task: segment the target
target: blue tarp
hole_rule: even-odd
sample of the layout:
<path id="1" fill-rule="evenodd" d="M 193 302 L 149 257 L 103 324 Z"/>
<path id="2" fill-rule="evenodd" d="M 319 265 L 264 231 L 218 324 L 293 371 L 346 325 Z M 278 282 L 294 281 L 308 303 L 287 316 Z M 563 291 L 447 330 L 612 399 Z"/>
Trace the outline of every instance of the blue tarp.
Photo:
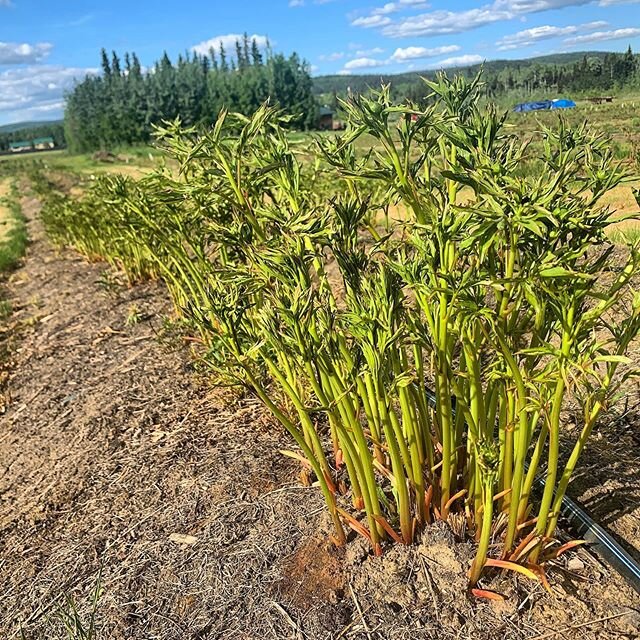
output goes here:
<path id="1" fill-rule="evenodd" d="M 539 101 L 537 102 L 527 102 L 516 105 L 513 110 L 516 112 L 526 112 L 542 110 L 573 108 L 576 106 L 575 102 L 569 99 L 562 98 L 560 99 Z"/>
<path id="2" fill-rule="evenodd" d="M 563 98 L 559 99 L 552 100 L 552 109 L 565 108 L 572 108 L 576 107 L 576 103 L 570 99 Z"/>
<path id="3" fill-rule="evenodd" d="M 526 112 L 542 110 L 547 110 L 551 109 L 552 102 L 547 100 L 548 101 L 530 102 L 518 104 L 514 107 L 514 112 Z"/>

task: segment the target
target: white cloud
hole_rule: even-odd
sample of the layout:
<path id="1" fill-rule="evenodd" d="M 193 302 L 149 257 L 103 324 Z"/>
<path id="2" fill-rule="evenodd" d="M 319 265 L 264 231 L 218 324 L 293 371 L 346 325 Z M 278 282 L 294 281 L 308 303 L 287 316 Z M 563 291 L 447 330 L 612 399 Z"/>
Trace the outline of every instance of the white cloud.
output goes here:
<path id="1" fill-rule="evenodd" d="M 473 54 L 466 54 L 460 56 L 447 58 L 445 59 L 429 65 L 429 68 L 433 69 L 437 69 L 453 67 L 462 67 L 481 63 L 485 60 L 482 56 Z"/>
<path id="2" fill-rule="evenodd" d="M 11 0 L 0 0 L 0 7 L 11 7 L 12 5 L 12 4 Z"/>
<path id="3" fill-rule="evenodd" d="M 51 43 L 40 43 L 32 45 L 24 43 L 20 44 L 16 43 L 12 43 L 0 42 L 0 65 L 19 64 L 30 64 L 41 61 L 48 56 L 53 46 Z"/>
<path id="4" fill-rule="evenodd" d="M 352 20 L 351 25 L 372 28 L 380 28 L 383 34 L 390 37 L 410 37 L 460 33 L 493 23 L 521 18 L 528 14 L 575 6 L 594 4 L 597 0 L 496 0 L 475 8 L 463 10 L 437 10 L 421 14 L 393 19 L 389 17 L 402 2 L 390 2 L 373 10 L 370 14 Z M 617 3 L 627 1 L 636 2 L 640 0 L 599 0 L 601 5 L 603 2 Z M 410 3 L 415 7 L 420 7 L 421 3 L 416 0 Z"/>
<path id="5" fill-rule="evenodd" d="M 373 69 L 395 64 L 406 64 L 416 60 L 431 58 L 458 51 L 462 48 L 458 45 L 444 45 L 439 47 L 429 48 L 414 46 L 397 48 L 393 54 L 386 59 L 375 58 L 367 56 L 358 57 L 347 61 L 338 73 L 344 75 L 360 70 Z M 467 54 L 458 56 L 446 58 L 431 64 L 426 68 L 433 69 L 456 66 L 462 66 L 480 63 L 484 58 L 478 55 Z M 415 64 L 407 64 L 408 69 L 414 68 Z"/>
<path id="6" fill-rule="evenodd" d="M 353 12 L 350 16 L 352 25 L 368 28 L 382 26 L 388 24 L 392 21 L 388 16 L 406 9 L 424 9 L 429 8 L 429 4 L 423 0 L 400 0 L 392 2 L 388 2 L 381 6 L 372 9 L 368 15 L 358 17 L 358 12 Z"/>
<path id="7" fill-rule="evenodd" d="M 242 34 L 227 34 L 225 35 L 219 35 L 191 47 L 192 51 L 202 55 L 207 55 L 212 47 L 217 52 L 222 44 L 227 52 L 232 52 L 237 41 L 242 41 L 244 37 Z M 264 48 L 267 44 L 268 40 L 267 36 L 263 35 L 254 34 L 249 37 L 250 41 L 255 41 L 259 47 Z"/>
<path id="8" fill-rule="evenodd" d="M 509 50 L 529 46 L 539 41 L 549 39 L 567 36 L 582 32 L 594 31 L 601 28 L 606 27 L 608 23 L 600 21 L 577 25 L 571 25 L 564 27 L 546 25 L 523 30 L 513 34 L 505 36 L 496 42 L 498 50 Z"/>
<path id="9" fill-rule="evenodd" d="M 440 10 L 403 19 L 394 23 L 388 22 L 383 29 L 383 34 L 392 37 L 405 37 L 434 35 L 458 33 L 496 22 L 511 19 L 512 13 L 508 11 L 497 11 L 490 7 L 480 8 L 457 12 L 445 10 Z"/>
<path id="10" fill-rule="evenodd" d="M 411 46 L 404 48 L 397 48 L 391 57 L 391 60 L 398 62 L 404 62 L 410 60 L 420 59 L 434 57 L 459 51 L 461 47 L 457 45 L 448 45 L 434 48 L 428 48 L 417 46 Z"/>
<path id="11" fill-rule="evenodd" d="M 386 25 L 390 25 L 392 21 L 388 16 L 374 15 L 369 16 L 354 19 L 351 23 L 352 26 L 358 26 L 366 28 L 382 27 Z"/>
<path id="12" fill-rule="evenodd" d="M 356 58 L 345 63 L 343 71 L 344 70 L 348 71 L 366 68 L 374 68 L 383 66 L 387 64 L 387 61 L 383 60 L 379 60 L 367 57 L 363 57 L 359 58 Z"/>
<path id="13" fill-rule="evenodd" d="M 390 2 L 380 7 L 376 8 L 372 10 L 372 15 L 385 15 L 396 11 L 401 7 L 394 2 Z"/>
<path id="14" fill-rule="evenodd" d="M 382 6 L 372 10 L 371 15 L 385 15 L 397 12 L 407 8 L 412 8 L 416 9 L 421 8 L 428 8 L 429 4 L 423 0 L 400 0 L 397 2 L 388 2 Z"/>
<path id="15" fill-rule="evenodd" d="M 565 45 L 572 45 L 622 39 L 640 37 L 640 28 L 622 28 L 620 29 L 605 31 L 599 31 L 586 35 L 578 36 L 564 40 Z"/>
<path id="16" fill-rule="evenodd" d="M 640 3 L 640 0 L 600 0 L 599 5 L 600 6 L 608 6 L 620 4 L 635 4 Z"/>
<path id="17" fill-rule="evenodd" d="M 76 80 L 81 80 L 88 74 L 97 73 L 97 69 L 64 67 L 49 65 L 20 66 L 0 73 L 0 122 L 12 122 L 35 119 L 62 117 L 64 102 L 63 93 L 72 88 Z"/>
<path id="18" fill-rule="evenodd" d="M 523 14 L 540 12 L 574 6 L 579 6 L 592 4 L 595 0 L 495 0 L 493 6 L 498 9 L 505 9 L 517 14 Z"/>

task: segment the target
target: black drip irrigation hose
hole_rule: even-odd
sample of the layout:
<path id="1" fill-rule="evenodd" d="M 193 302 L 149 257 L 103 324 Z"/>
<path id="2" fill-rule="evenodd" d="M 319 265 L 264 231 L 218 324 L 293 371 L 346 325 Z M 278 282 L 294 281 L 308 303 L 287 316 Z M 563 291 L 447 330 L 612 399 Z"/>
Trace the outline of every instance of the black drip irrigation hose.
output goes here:
<path id="1" fill-rule="evenodd" d="M 562 500 L 560 512 L 573 528 L 586 542 L 590 543 L 590 548 L 593 552 L 617 571 L 636 592 L 640 593 L 640 565 L 612 536 L 609 532 L 591 518 L 591 516 L 569 497 L 565 494 Z M 436 406 L 436 396 L 434 392 L 425 387 L 428 402 L 434 410 Z M 539 489 L 544 488 L 544 480 L 536 476 L 535 483 Z M 452 411 L 455 416 L 455 399 L 452 401 Z"/>

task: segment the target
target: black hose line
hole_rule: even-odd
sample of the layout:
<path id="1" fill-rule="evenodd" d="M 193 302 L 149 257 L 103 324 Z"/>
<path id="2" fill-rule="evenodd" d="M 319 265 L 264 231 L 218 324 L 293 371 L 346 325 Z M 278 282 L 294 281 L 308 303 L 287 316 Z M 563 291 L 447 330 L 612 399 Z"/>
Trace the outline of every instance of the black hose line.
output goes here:
<path id="1" fill-rule="evenodd" d="M 578 535 L 591 545 L 593 552 L 617 571 L 636 592 L 640 593 L 640 566 L 636 560 L 613 538 L 611 534 L 591 518 L 589 514 L 565 494 L 562 499 L 560 514 L 567 520 Z M 435 409 L 436 405 L 436 394 L 430 389 L 425 387 L 428 404 Z M 544 480 L 539 476 L 534 480 L 538 489 L 544 489 Z M 452 399 L 452 411 L 455 416 L 455 399 Z"/>

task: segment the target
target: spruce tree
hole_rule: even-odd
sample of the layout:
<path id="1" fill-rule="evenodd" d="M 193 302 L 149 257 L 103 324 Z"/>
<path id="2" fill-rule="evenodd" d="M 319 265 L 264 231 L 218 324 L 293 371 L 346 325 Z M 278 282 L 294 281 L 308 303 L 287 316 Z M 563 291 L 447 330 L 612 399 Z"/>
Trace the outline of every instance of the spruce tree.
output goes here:
<path id="1" fill-rule="evenodd" d="M 154 66 L 154 73 L 144 73 L 136 53 L 125 53 L 124 60 L 126 74 L 122 71 L 120 59 L 114 51 L 110 59 L 105 51 L 101 51 L 102 75 L 87 77 L 68 94 L 65 115 L 65 133 L 70 149 L 82 151 L 150 140 L 154 123 L 179 117 L 187 124 L 211 126 L 222 107 L 250 115 L 267 99 L 277 104 L 292 117 L 292 126 L 306 128 L 314 125 L 316 108 L 307 66 L 296 54 L 288 58 L 268 52 L 265 60 L 256 43 L 245 36 L 236 44 L 236 58 L 229 60 L 222 44 L 218 55 L 213 49 L 206 57 L 191 51 L 181 55 L 174 66 L 166 52 Z"/>

